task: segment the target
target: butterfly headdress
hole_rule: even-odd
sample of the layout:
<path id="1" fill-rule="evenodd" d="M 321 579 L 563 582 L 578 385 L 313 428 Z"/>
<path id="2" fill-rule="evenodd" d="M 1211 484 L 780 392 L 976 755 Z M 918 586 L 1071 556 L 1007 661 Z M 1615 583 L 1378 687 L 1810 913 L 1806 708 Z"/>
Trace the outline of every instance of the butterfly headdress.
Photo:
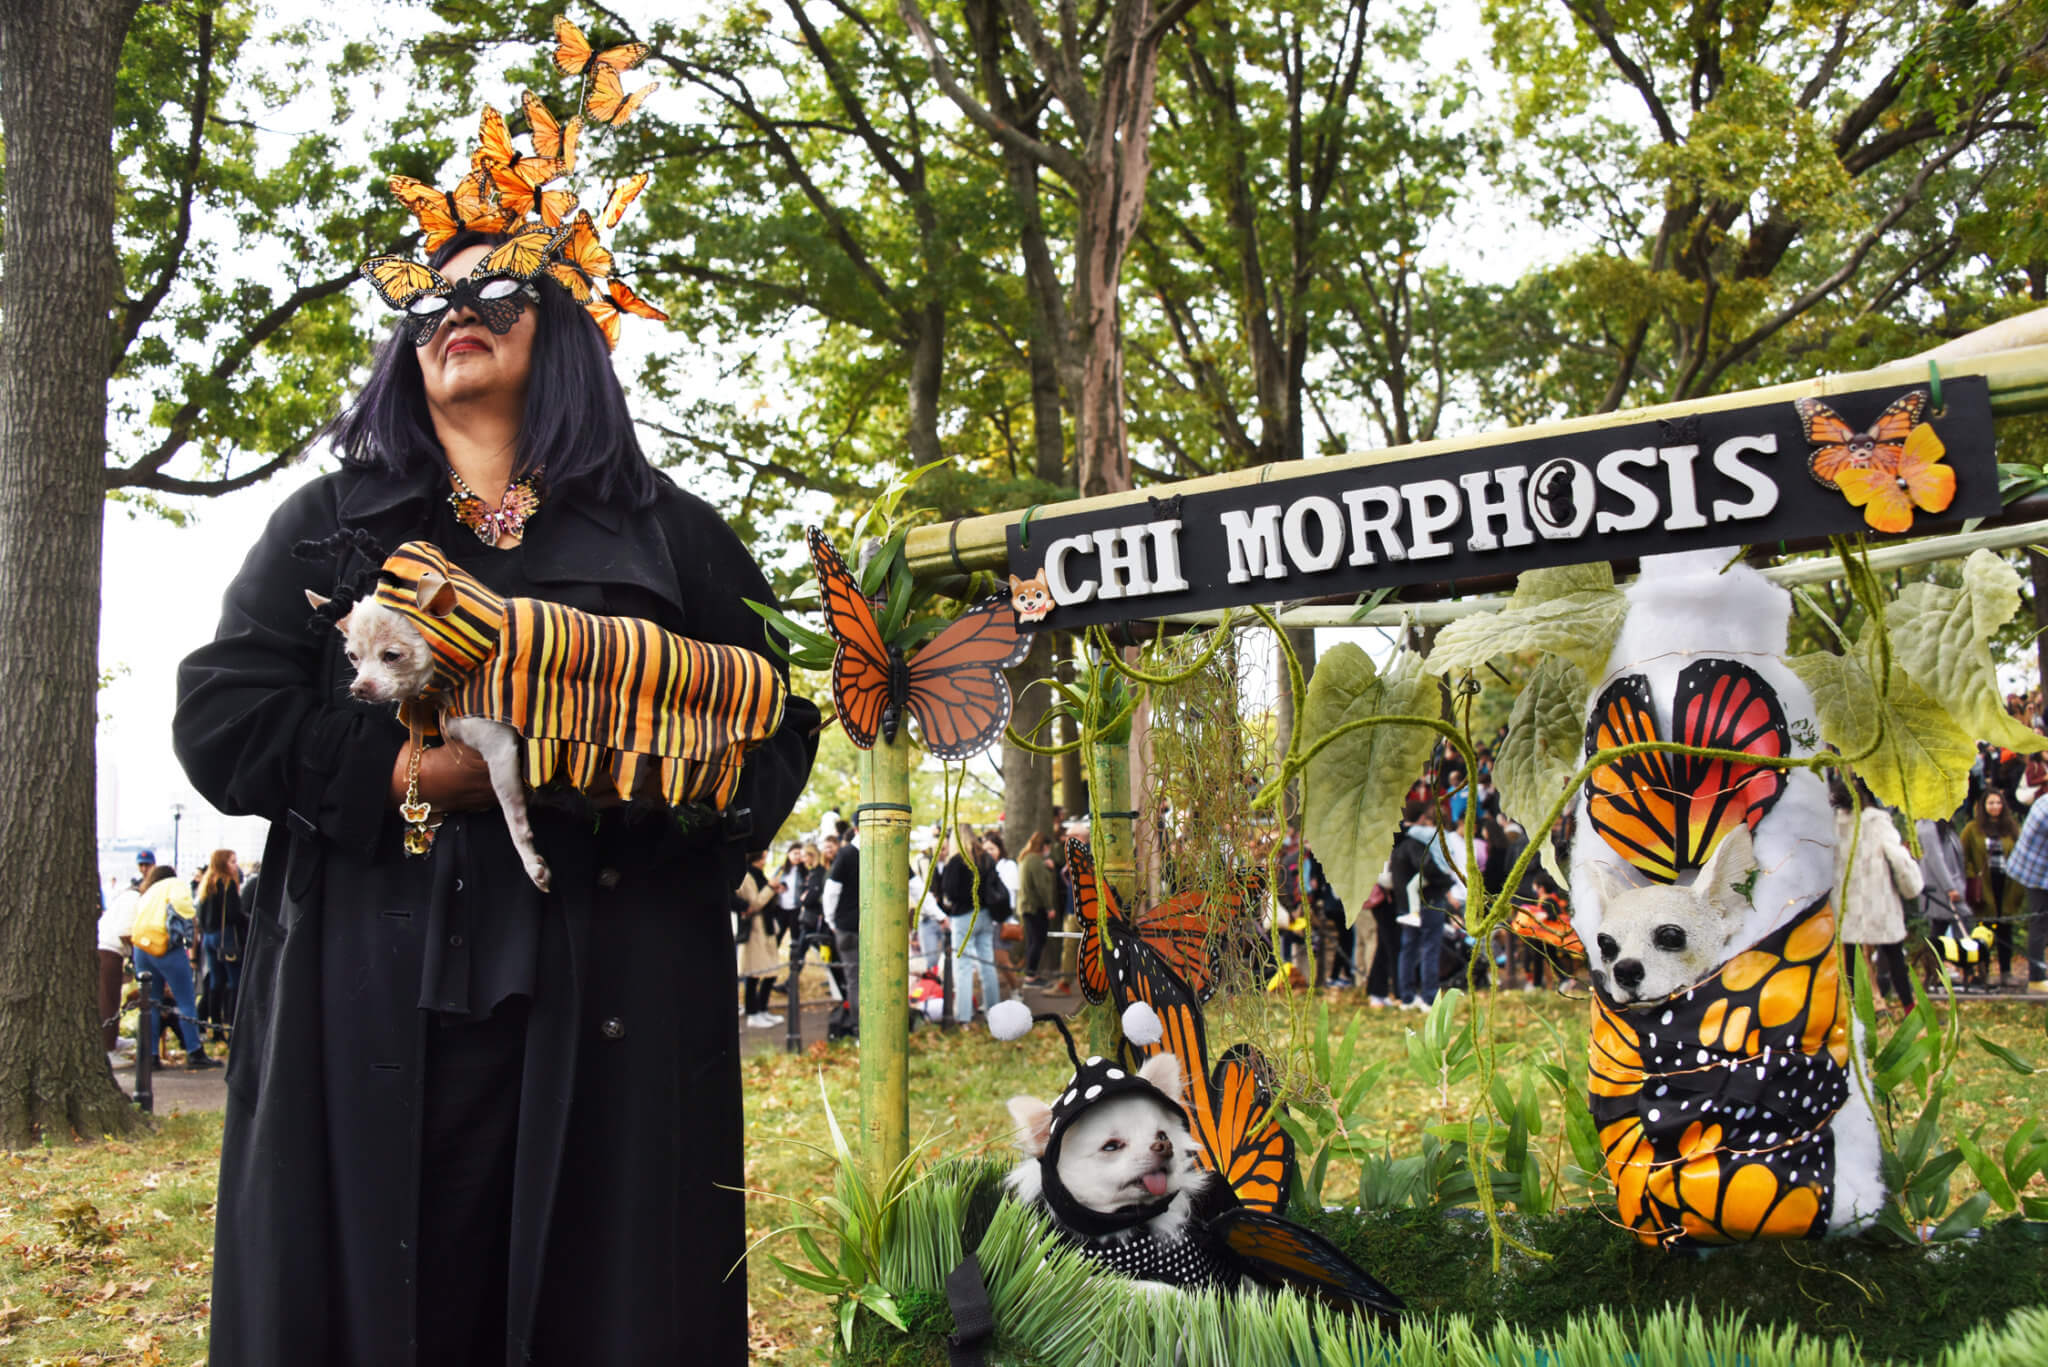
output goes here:
<path id="1" fill-rule="evenodd" d="M 579 113 L 560 121 L 534 91 L 523 91 L 519 104 L 533 149 L 521 150 L 503 114 L 487 104 L 482 111 L 468 172 L 447 192 L 405 175 L 391 177 L 390 190 L 414 217 L 430 253 L 464 230 L 507 235 L 465 278 L 452 281 L 431 266 L 402 256 L 379 255 L 362 262 L 361 270 L 387 306 L 406 314 L 414 343 L 423 347 L 458 306 L 468 306 L 493 333 L 505 334 L 550 279 L 586 308 L 612 348 L 617 342 L 623 313 L 663 322 L 668 316 L 616 276 L 613 256 L 599 237 L 616 226 L 651 178 L 644 172 L 628 176 L 609 189 L 597 213 L 580 207 L 577 193 L 559 182 L 574 172 L 586 118 L 609 128 L 623 123 L 656 87 L 653 83 L 625 93 L 620 76 L 646 58 L 648 45 L 630 42 L 595 50 L 575 24 L 557 15 L 550 53 L 555 68 L 579 79 Z"/>

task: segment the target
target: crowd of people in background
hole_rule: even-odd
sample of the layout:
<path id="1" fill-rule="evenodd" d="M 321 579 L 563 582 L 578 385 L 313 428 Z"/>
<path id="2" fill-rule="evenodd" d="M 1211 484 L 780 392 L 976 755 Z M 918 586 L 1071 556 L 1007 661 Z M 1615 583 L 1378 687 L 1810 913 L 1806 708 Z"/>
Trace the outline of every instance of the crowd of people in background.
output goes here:
<path id="1" fill-rule="evenodd" d="M 139 1004 L 144 975 L 157 987 L 157 1039 L 143 1041 L 159 1067 L 173 1063 L 165 1041 L 173 1040 L 187 1070 L 199 1071 L 222 1066 L 205 1045 L 226 1043 L 231 1035 L 242 953 L 254 907 L 260 861 L 244 874 L 234 850 L 214 850 L 203 869 L 186 878 L 146 848 L 138 853 L 135 876 L 109 896 L 103 893 L 97 928 L 97 985 L 103 1047 L 111 1068 L 129 1067 L 138 1046 L 136 1038 L 119 1033 L 124 1012 Z"/>

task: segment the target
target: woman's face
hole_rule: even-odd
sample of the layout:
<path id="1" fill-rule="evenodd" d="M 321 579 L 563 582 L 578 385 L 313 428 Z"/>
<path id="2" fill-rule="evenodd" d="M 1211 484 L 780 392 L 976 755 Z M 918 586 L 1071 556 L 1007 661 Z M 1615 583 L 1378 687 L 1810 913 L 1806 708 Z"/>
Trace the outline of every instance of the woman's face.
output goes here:
<path id="1" fill-rule="evenodd" d="M 2000 818 L 2004 813 L 2006 804 L 2001 793 L 1993 792 L 1986 795 L 1985 800 L 1985 812 L 1988 817 L 1994 819 Z"/>
<path id="2" fill-rule="evenodd" d="M 430 407 L 440 413 L 468 404 L 502 404 L 515 408 L 523 406 L 531 366 L 536 320 L 534 307 L 529 303 L 506 334 L 494 334 L 473 310 L 465 306 L 454 309 L 418 354 L 425 394 Z M 480 243 L 455 254 L 439 268 L 449 281 L 461 281 L 491 249 Z"/>

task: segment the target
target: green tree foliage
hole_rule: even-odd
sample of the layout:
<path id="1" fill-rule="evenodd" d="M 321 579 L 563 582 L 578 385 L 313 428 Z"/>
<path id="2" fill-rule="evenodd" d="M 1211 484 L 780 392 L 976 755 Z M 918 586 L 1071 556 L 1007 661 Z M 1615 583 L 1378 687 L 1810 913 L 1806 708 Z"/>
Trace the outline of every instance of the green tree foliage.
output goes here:
<path id="1" fill-rule="evenodd" d="M 359 259 L 400 241 L 409 223 L 381 190 L 382 177 L 347 157 L 338 129 L 351 120 L 356 82 L 377 58 L 372 44 L 351 45 L 330 67 L 315 61 L 316 25 L 294 25 L 256 42 L 257 8 L 234 0 L 142 6 L 124 44 L 111 131 L 119 176 L 116 207 L 121 284 L 112 315 L 108 490 L 157 494 L 212 495 L 260 481 L 300 455 L 362 362 L 369 338 L 358 301 L 349 293 Z"/>
<path id="2" fill-rule="evenodd" d="M 1519 186 L 1538 227 L 1579 244 L 1563 259 L 1526 275 L 1505 298 L 1507 363 L 1485 382 L 1489 407 L 1525 416 L 1684 398 L 1908 354 L 2043 299 L 2042 173 L 2038 125 L 2048 81 L 2048 7 L 2039 0 L 1923 0 L 1879 7 L 1848 2 L 1651 5 L 1607 0 L 1489 0 L 1495 63 L 1512 79 Z"/>

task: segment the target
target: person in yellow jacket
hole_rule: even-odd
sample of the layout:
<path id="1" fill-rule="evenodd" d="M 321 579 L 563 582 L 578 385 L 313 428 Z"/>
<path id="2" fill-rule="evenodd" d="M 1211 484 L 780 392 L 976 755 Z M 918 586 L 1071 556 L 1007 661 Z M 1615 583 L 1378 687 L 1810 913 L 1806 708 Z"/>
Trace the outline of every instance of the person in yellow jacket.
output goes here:
<path id="1" fill-rule="evenodd" d="M 193 1071 L 221 1067 L 220 1062 L 206 1055 L 196 1017 L 194 976 L 188 950 L 195 913 L 189 890 L 170 865 L 156 864 L 145 879 L 130 930 L 136 973 L 152 972 L 171 992 L 177 1015 L 177 1026 L 187 1054 L 185 1066 Z M 154 1041 L 139 1041 L 139 1047 L 154 1047 Z"/>

